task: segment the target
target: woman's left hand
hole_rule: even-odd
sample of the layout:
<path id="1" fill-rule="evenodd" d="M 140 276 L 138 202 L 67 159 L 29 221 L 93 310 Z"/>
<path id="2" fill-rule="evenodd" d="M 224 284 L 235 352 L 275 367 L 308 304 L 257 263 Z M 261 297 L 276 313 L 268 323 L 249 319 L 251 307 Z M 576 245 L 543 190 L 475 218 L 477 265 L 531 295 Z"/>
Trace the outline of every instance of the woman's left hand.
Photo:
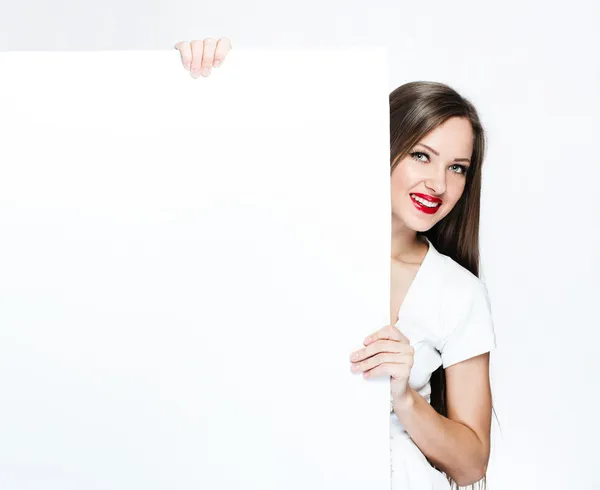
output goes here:
<path id="1" fill-rule="evenodd" d="M 403 396 L 407 392 L 410 374 L 414 360 L 414 349 L 410 344 L 408 339 L 394 325 L 388 325 L 368 336 L 362 343 L 366 346 L 351 354 L 351 370 L 355 373 L 362 372 L 366 379 L 389 374 L 391 378 L 391 393 L 394 400 Z"/>

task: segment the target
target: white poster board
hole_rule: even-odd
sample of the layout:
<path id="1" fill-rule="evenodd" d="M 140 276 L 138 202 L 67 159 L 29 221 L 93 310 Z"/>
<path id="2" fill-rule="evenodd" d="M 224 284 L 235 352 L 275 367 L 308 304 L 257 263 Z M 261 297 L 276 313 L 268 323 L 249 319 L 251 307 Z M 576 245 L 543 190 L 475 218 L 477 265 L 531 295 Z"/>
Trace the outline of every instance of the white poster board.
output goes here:
<path id="1" fill-rule="evenodd" d="M 103 52 L 0 52 L 0 488 L 15 490 L 361 489 L 389 490 L 389 379 L 366 380 L 350 372 L 349 353 L 361 346 L 364 337 L 388 323 L 390 220 L 389 197 L 389 116 L 386 50 L 379 48 L 336 50 L 234 50 L 209 79 L 192 79 L 182 67 L 177 51 Z"/>

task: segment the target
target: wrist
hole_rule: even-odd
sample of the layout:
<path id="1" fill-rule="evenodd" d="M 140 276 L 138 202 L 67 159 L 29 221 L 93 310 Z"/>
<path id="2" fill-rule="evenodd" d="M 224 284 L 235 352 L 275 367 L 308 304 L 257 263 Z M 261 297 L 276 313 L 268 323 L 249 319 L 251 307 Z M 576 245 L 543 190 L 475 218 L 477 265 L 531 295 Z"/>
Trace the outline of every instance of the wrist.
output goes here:
<path id="1" fill-rule="evenodd" d="M 415 404 L 415 391 L 409 386 L 402 395 L 394 396 L 392 400 L 393 409 L 397 416 L 400 416 L 401 413 L 405 413 L 410 412 L 413 408 Z"/>

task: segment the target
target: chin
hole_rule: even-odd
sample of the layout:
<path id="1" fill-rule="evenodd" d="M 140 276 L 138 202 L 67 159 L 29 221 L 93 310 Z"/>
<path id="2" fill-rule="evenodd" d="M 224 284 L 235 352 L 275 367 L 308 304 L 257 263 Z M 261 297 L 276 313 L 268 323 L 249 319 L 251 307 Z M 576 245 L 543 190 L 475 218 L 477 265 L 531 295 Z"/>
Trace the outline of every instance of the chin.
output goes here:
<path id="1" fill-rule="evenodd" d="M 400 218 L 403 223 L 410 229 L 417 232 L 427 232 L 437 224 L 441 219 L 436 216 L 425 217 L 421 218 L 412 215 L 410 216 L 404 216 Z"/>
<path id="2" fill-rule="evenodd" d="M 428 231 L 437 223 L 433 223 L 433 224 L 417 226 L 419 225 L 412 226 L 408 226 L 414 231 L 423 233 Z"/>

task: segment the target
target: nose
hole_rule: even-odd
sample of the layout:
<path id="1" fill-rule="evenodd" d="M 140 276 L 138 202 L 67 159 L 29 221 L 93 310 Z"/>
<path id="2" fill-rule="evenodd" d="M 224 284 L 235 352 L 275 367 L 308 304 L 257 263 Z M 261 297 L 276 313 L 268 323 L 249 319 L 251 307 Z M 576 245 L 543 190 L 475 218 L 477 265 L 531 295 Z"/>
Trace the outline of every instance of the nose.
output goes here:
<path id="1" fill-rule="evenodd" d="M 446 173 L 445 168 L 433 168 L 432 164 L 430 173 L 425 181 L 425 186 L 430 189 L 432 193 L 437 195 L 441 195 L 445 192 L 446 188 Z"/>

